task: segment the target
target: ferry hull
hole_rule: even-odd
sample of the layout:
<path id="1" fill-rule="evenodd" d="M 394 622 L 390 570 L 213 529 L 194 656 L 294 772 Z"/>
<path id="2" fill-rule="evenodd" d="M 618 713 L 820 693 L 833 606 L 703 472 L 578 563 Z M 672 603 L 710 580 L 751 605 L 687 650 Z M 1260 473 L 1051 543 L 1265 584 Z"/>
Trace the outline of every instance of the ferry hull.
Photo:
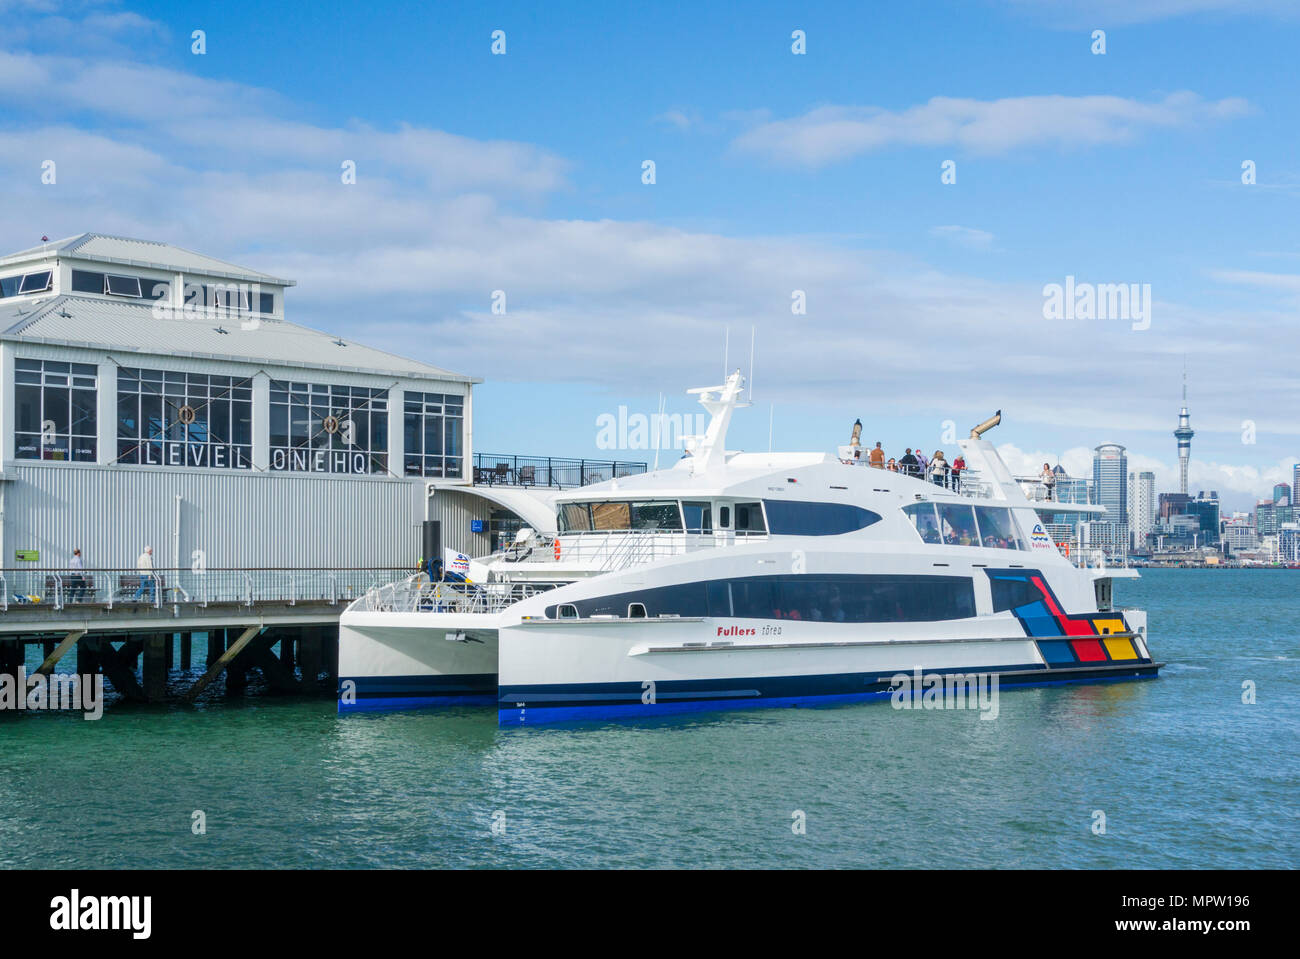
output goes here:
<path id="1" fill-rule="evenodd" d="M 847 703 L 893 697 L 900 676 L 997 678 L 999 688 L 1153 678 L 1161 665 L 1152 661 L 1140 635 L 1113 638 L 1099 659 L 1084 659 L 1092 652 L 1066 657 L 1058 647 L 1079 641 L 1061 637 L 916 638 L 906 639 L 866 638 L 855 628 L 820 626 L 817 638 L 800 639 L 786 635 L 770 643 L 714 644 L 693 641 L 718 629 L 706 620 L 641 627 L 624 623 L 584 624 L 569 629 L 560 624 L 528 625 L 502 630 L 498 721 L 504 727 L 576 720 L 637 719 L 688 712 Z M 968 622 L 970 630 L 989 626 Z"/>
<path id="2" fill-rule="evenodd" d="M 497 703 L 497 632 L 474 622 L 460 623 L 457 617 L 443 617 L 433 626 L 427 614 L 414 614 L 408 623 L 390 614 L 380 619 L 373 614 L 352 614 L 340 628 L 338 713 L 346 713 L 463 705 L 489 706 Z"/>

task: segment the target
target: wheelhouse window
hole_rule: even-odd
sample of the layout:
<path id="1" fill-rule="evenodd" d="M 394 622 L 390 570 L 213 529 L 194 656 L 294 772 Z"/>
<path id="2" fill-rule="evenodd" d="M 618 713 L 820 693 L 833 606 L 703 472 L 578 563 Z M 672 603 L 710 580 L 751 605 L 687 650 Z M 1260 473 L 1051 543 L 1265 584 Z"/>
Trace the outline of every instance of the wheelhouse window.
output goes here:
<path id="1" fill-rule="evenodd" d="M 682 508 L 686 531 L 690 533 L 709 534 L 713 533 L 712 520 L 712 510 L 710 502 L 682 502 Z"/>
<path id="2" fill-rule="evenodd" d="M 880 515 L 872 511 L 850 504 L 764 500 L 769 531 L 775 534 L 820 536 L 825 535 L 837 535 L 857 531 L 880 521 Z"/>
<path id="3" fill-rule="evenodd" d="M 388 472 L 387 430 L 388 422 L 388 390 L 380 388 L 292 382 L 272 380 L 270 386 L 270 470 L 277 471 L 365 474 Z"/>
<path id="4" fill-rule="evenodd" d="M 735 531 L 741 533 L 745 532 L 758 533 L 766 532 L 766 526 L 761 503 L 755 502 L 751 503 L 736 503 L 735 508 Z"/>
<path id="5" fill-rule="evenodd" d="M 976 506 L 975 509 L 982 546 L 988 548 L 1015 549 L 1022 548 L 1009 510 L 991 507 Z"/>
<path id="6" fill-rule="evenodd" d="M 973 508 L 967 504 L 947 503 L 936 503 L 943 543 L 950 545 L 981 546 Z"/>
<path id="7" fill-rule="evenodd" d="M 684 530 L 681 511 L 676 500 L 668 501 L 600 501 L 561 504 L 557 515 L 560 532 L 644 530 L 680 532 Z"/>
<path id="8" fill-rule="evenodd" d="M 404 395 L 403 423 L 405 440 L 404 471 L 407 476 L 448 477 L 463 477 L 464 397 L 460 395 L 406 391 Z"/>
<path id="9" fill-rule="evenodd" d="M 118 463 L 226 469 L 250 469 L 252 464 L 252 378 L 121 367 L 118 372 L 117 422 Z"/>
<path id="10" fill-rule="evenodd" d="M 94 462 L 97 457 L 97 369 L 94 365 L 19 358 L 15 360 L 15 458 L 83 462 Z"/>

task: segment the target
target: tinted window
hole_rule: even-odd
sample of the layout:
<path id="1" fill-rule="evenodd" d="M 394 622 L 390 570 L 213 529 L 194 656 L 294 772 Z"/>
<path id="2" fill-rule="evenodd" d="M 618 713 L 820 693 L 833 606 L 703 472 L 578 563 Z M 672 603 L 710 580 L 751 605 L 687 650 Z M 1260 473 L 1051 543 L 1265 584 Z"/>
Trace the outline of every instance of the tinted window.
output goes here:
<path id="1" fill-rule="evenodd" d="M 100 294 L 104 292 L 105 274 L 73 269 L 72 274 L 72 291 L 77 292 Z"/>
<path id="2" fill-rule="evenodd" d="M 789 619 L 835 622 L 917 622 L 966 618 L 975 616 L 974 586 L 970 577 L 942 576 L 831 574 L 805 575 L 748 577 L 627 592 L 574 602 L 581 616 L 608 614 L 623 616 L 631 603 L 643 603 L 649 616 L 664 615 Z M 546 616 L 554 618 L 556 607 L 547 607 Z"/>
<path id="3" fill-rule="evenodd" d="M 976 525 L 973 507 L 965 504 L 936 503 L 943 543 L 951 545 L 979 546 L 980 542 Z"/>
<path id="4" fill-rule="evenodd" d="M 1026 578 L 1002 578 L 992 577 L 991 582 L 992 599 L 994 612 L 1010 610 L 1035 602 L 1042 598 L 1040 591 Z"/>
<path id="5" fill-rule="evenodd" d="M 712 533 L 711 504 L 706 502 L 684 502 L 682 506 L 685 522 L 687 532 Z"/>
<path id="6" fill-rule="evenodd" d="M 837 535 L 862 529 L 881 520 L 880 514 L 849 504 L 765 500 L 764 504 L 766 509 L 769 531 L 776 534 L 799 535 Z"/>
<path id="7" fill-rule="evenodd" d="M 981 541 L 985 548 L 1019 549 L 1019 544 L 1009 510 L 992 507 L 976 506 L 976 511 Z"/>
<path id="8" fill-rule="evenodd" d="M 936 511 L 932 502 L 923 502 L 910 505 L 904 509 L 923 541 L 927 543 L 937 544 L 942 541 Z"/>
<path id="9" fill-rule="evenodd" d="M 50 288 L 52 281 L 52 271 L 43 271 L 24 275 L 19 286 L 19 293 L 24 294 L 38 292 L 42 292 Z"/>
<path id="10" fill-rule="evenodd" d="M 735 531 L 765 532 L 766 528 L 764 523 L 762 507 L 760 503 L 740 503 L 735 506 Z"/>
<path id="11" fill-rule="evenodd" d="M 106 289 L 109 294 L 140 298 L 142 294 L 140 280 L 134 277 L 106 275 Z"/>

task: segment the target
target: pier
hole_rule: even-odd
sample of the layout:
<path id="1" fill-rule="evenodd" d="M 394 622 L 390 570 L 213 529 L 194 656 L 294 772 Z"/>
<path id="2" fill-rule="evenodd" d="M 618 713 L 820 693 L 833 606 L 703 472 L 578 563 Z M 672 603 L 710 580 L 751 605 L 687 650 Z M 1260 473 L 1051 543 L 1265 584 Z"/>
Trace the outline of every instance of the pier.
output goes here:
<path id="1" fill-rule="evenodd" d="M 65 571 L 0 569 L 0 674 L 17 675 L 33 647 L 39 647 L 40 666 L 27 671 L 48 675 L 75 661 L 72 671 L 84 676 L 103 675 L 105 684 L 127 701 L 148 704 L 191 703 L 222 677 L 227 694 L 242 695 L 249 685 L 249 672 L 257 672 L 272 693 L 314 695 L 336 689 L 339 615 L 348 604 L 370 588 L 410 576 L 412 570 L 390 568 L 342 569 L 157 569 L 150 575 L 123 569 Z M 187 676 L 185 689 L 168 688 L 169 675 L 177 668 Z M 194 680 L 197 652 L 207 668 Z"/>

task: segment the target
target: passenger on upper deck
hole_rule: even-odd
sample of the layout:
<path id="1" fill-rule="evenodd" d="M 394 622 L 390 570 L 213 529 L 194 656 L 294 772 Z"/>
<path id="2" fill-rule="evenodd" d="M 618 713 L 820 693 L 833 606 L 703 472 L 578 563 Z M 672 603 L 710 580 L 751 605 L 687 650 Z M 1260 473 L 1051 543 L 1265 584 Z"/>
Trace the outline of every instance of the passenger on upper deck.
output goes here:
<path id="1" fill-rule="evenodd" d="M 874 468 L 883 469 L 885 458 L 881 442 L 877 441 L 876 445 L 870 452 L 870 465 Z"/>
<path id="2" fill-rule="evenodd" d="M 905 454 L 899 461 L 899 465 L 903 473 L 907 475 L 916 475 L 917 465 L 917 460 L 913 453 L 911 448 L 907 448 Z"/>

